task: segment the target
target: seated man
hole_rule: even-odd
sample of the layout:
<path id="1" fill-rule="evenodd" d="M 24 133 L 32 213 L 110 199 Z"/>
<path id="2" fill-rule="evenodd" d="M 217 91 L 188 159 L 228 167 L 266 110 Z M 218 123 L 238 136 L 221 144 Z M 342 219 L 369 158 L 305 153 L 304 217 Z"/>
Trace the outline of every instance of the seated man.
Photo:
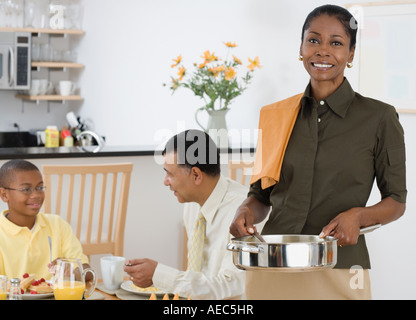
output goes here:
<path id="1" fill-rule="evenodd" d="M 34 273 L 39 278 L 50 279 L 52 275 L 47 267 L 50 261 L 48 236 L 52 240 L 52 260 L 59 258 L 76 258 L 81 260 L 84 268 L 89 267 L 87 256 L 83 255 L 81 243 L 73 233 L 70 225 L 57 215 L 41 213 L 39 212 L 45 197 L 42 175 L 38 168 L 30 162 L 23 160 L 12 160 L 5 163 L 0 169 L 0 197 L 8 206 L 8 210 L 3 211 L 0 215 L 0 274 L 5 275 L 9 278 L 20 278 L 26 273 L 30 274 Z M 88 272 L 86 281 L 92 276 Z"/>
<path id="2" fill-rule="evenodd" d="M 133 259 L 126 262 L 125 270 L 131 278 L 134 284 L 140 287 L 147 287 L 152 285 L 166 292 L 177 293 L 181 296 L 196 299 L 215 299 L 240 298 L 243 294 L 245 283 L 245 273 L 233 266 L 232 253 L 225 249 L 230 239 L 229 226 L 239 205 L 246 198 L 247 190 L 244 186 L 228 178 L 221 176 L 220 171 L 219 151 L 214 142 L 206 133 L 198 130 L 188 130 L 175 136 L 168 141 L 163 152 L 164 158 L 164 169 L 166 173 L 164 184 L 172 190 L 180 203 L 185 203 L 184 214 L 184 222 L 188 238 L 188 267 L 186 271 L 181 271 L 149 259 Z"/>

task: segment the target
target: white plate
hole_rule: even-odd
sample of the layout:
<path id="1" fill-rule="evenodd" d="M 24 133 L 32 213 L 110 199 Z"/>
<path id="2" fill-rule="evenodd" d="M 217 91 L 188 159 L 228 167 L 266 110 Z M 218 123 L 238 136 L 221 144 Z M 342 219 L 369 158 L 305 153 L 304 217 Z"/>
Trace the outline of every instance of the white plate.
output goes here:
<path id="1" fill-rule="evenodd" d="M 29 294 L 31 293 L 22 294 L 22 299 L 25 300 L 35 300 L 49 298 L 54 296 L 54 293 L 52 292 L 53 293 L 36 294 Z"/>
<path id="2" fill-rule="evenodd" d="M 132 281 L 128 280 L 130 281 L 125 281 L 120 285 L 121 289 L 122 289 L 131 293 L 132 293 L 144 296 L 149 296 L 153 293 L 151 292 L 145 292 L 139 291 L 133 287 L 133 285 Z M 154 291 L 155 295 L 158 296 L 164 296 L 165 294 L 165 292 L 158 290 L 159 291 Z"/>
<path id="3" fill-rule="evenodd" d="M 28 293 L 22 294 L 22 299 L 25 300 L 33 300 L 44 299 L 49 298 L 54 296 L 54 293 L 52 292 L 48 293 L 38 294 L 32 294 Z M 51 281 L 48 280 L 45 282 L 51 284 Z"/>

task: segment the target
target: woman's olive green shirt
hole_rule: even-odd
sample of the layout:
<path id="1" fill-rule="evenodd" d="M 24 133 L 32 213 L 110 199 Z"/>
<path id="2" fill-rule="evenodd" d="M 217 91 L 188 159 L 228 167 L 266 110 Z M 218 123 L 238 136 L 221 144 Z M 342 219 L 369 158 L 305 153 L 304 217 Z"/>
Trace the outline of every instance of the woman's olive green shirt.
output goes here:
<path id="1" fill-rule="evenodd" d="M 319 234 L 324 226 L 340 213 L 352 208 L 366 206 L 375 178 L 382 198 L 390 197 L 402 203 L 406 202 L 405 156 L 404 133 L 394 107 L 373 99 L 364 97 L 353 91 L 348 81 L 345 78 L 343 84 L 325 100 L 317 101 L 312 98 L 310 84 L 306 89 L 301 102 L 301 107 L 285 153 L 280 180 L 275 186 L 262 190 L 260 181 L 251 185 L 248 195 L 256 197 L 260 201 L 273 207 L 270 216 L 263 230 L 262 234 Z M 338 257 L 337 268 L 349 268 L 355 264 L 367 269 L 371 267 L 364 236 L 360 236 L 356 245 L 338 248 Z"/>

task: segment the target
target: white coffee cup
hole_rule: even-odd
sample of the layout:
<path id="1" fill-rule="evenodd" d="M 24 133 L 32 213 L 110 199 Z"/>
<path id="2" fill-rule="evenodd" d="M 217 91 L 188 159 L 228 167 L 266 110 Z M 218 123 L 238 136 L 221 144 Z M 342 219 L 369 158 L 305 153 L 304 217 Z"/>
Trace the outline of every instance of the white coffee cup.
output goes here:
<path id="1" fill-rule="evenodd" d="M 59 82 L 59 91 L 61 96 L 68 96 L 74 93 L 75 89 L 75 84 L 71 81 L 64 80 Z"/>
<path id="2" fill-rule="evenodd" d="M 39 93 L 40 95 L 51 94 L 53 90 L 53 86 L 52 82 L 47 80 L 48 79 L 41 79 L 40 82 Z"/>
<path id="3" fill-rule="evenodd" d="M 36 79 L 32 79 L 31 82 L 31 86 L 29 90 L 28 89 L 29 95 L 34 96 L 39 95 L 40 91 L 40 80 Z"/>
<path id="4" fill-rule="evenodd" d="M 105 256 L 100 259 L 102 277 L 103 279 L 104 287 L 109 290 L 117 290 L 120 286 L 123 281 L 124 277 L 124 266 L 125 258 L 117 256 Z"/>

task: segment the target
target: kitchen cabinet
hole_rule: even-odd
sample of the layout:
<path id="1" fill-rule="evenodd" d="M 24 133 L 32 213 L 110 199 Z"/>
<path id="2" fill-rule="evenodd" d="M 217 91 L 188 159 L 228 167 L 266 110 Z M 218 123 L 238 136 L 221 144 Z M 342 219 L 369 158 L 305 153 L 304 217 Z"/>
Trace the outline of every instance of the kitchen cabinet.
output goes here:
<path id="1" fill-rule="evenodd" d="M 33 28 L 0 28 L 0 32 L 6 31 L 23 32 L 29 32 L 32 34 L 32 38 L 40 35 L 38 34 L 45 34 L 49 36 L 62 36 L 66 37 L 68 35 L 81 36 L 85 33 L 83 30 L 67 29 L 55 29 Z M 62 69 L 64 72 L 68 69 L 83 69 L 84 65 L 79 63 L 62 61 L 32 61 L 31 65 L 33 70 L 38 71 L 42 68 L 55 69 Z M 44 101 L 79 101 L 83 99 L 81 96 L 77 95 L 64 96 L 58 95 L 40 95 L 32 96 L 25 94 L 20 93 L 15 95 L 16 98 L 21 99 L 25 101 L 37 101 L 35 102 Z"/>

